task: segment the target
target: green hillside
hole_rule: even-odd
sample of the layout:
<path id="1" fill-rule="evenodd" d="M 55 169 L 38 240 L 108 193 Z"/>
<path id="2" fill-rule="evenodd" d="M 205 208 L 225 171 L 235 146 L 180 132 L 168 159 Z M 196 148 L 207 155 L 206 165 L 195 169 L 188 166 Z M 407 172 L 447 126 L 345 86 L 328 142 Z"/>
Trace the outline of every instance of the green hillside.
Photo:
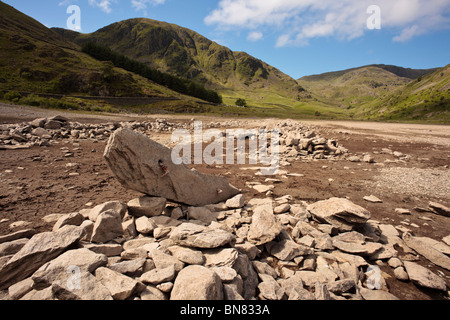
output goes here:
<path id="1" fill-rule="evenodd" d="M 0 60 L 0 92 L 6 92 L 11 91 L 37 93 L 72 94 L 94 96 L 132 96 L 136 97 L 149 96 L 180 96 L 175 93 L 134 74 L 118 68 L 114 68 L 110 63 L 98 61 L 81 52 L 79 46 L 65 39 L 55 32 L 3 2 L 0 2 Z"/>
<path id="2" fill-rule="evenodd" d="M 299 84 L 305 87 L 308 91 L 312 92 L 313 96 L 327 104 L 349 109 L 383 97 L 397 88 L 401 87 L 409 83 L 411 79 L 402 77 L 378 67 L 370 66 L 313 76 L 304 77 L 298 80 Z"/>
<path id="3" fill-rule="evenodd" d="M 399 121 L 404 120 L 416 120 L 432 122 L 450 123 L 450 64 L 445 67 L 438 69 L 432 73 L 421 77 L 394 91 L 382 99 L 374 101 L 363 106 L 356 111 L 355 116 L 362 119 L 370 119 L 393 120 Z"/>
<path id="4" fill-rule="evenodd" d="M 277 93 L 287 98 L 296 100 L 303 89 L 290 77 L 270 65 L 243 52 L 235 52 L 210 40 L 191 30 L 173 24 L 147 19 L 130 19 L 110 25 L 90 34 L 78 34 L 60 29 L 53 29 L 66 38 L 80 44 L 89 41 L 95 42 L 109 47 L 113 50 L 144 63 L 161 71 L 194 80 L 205 85 L 210 88 L 222 90 L 233 90 L 269 92 Z"/>

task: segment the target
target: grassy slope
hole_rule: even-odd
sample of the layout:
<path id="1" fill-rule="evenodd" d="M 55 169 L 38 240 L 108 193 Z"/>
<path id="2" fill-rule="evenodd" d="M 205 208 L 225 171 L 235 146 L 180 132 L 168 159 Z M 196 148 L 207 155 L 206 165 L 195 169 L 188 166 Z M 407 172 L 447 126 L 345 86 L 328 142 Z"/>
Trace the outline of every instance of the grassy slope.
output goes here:
<path id="1" fill-rule="evenodd" d="M 374 101 L 360 107 L 355 115 L 362 119 L 376 119 L 402 121 L 404 120 L 436 122 L 437 123 L 450 123 L 450 65 L 447 66 L 432 73 L 415 80 L 405 86 L 398 89 L 382 99 Z"/>
<path id="2" fill-rule="evenodd" d="M 350 70 L 346 72 L 338 72 L 331 74 L 327 74 L 322 77 L 306 77 L 298 80 L 299 83 L 314 94 L 320 100 L 328 104 L 343 108 L 347 108 L 360 105 L 380 98 L 398 88 L 408 83 L 412 80 L 406 78 L 400 77 L 383 69 L 376 67 L 364 67 Z"/>
<path id="3" fill-rule="evenodd" d="M 419 70 L 407 69 L 393 66 L 375 65 L 305 77 L 298 80 L 299 84 L 309 90 L 318 101 L 330 106 L 334 106 L 347 110 L 347 115 L 353 119 L 366 120 L 419 121 L 442 123 L 448 123 L 450 119 L 448 115 L 450 107 L 448 99 L 448 66 L 444 70 L 438 69 Z M 411 78 L 420 75 L 421 81 Z"/>
<path id="4" fill-rule="evenodd" d="M 163 71 L 197 81 L 215 89 L 227 89 L 249 91 L 267 91 L 279 92 L 284 96 L 296 100 L 300 88 L 296 81 L 278 70 L 259 60 L 243 52 L 235 52 L 212 41 L 191 30 L 163 22 L 147 19 L 130 19 L 107 26 L 91 34 L 81 34 L 77 37 L 72 33 L 59 29 L 55 30 L 78 43 L 93 40 L 110 47 L 114 50 L 132 58 L 148 64 Z"/>
<path id="5" fill-rule="evenodd" d="M 156 95 L 167 96 L 180 96 L 171 91 L 124 70 L 111 67 L 107 64 L 98 61 L 80 52 L 78 46 L 66 40 L 56 33 L 33 19 L 23 14 L 7 4 L 0 2 L 0 62 L 0 90 L 10 90 L 41 93 L 56 93 L 85 95 L 136 96 Z"/>

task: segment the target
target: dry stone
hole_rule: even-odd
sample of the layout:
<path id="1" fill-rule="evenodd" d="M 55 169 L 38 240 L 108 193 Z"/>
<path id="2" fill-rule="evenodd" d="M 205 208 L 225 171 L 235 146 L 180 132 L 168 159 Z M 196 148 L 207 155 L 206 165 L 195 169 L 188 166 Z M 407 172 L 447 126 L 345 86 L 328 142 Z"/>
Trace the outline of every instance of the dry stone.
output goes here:
<path id="1" fill-rule="evenodd" d="M 308 206 L 307 210 L 317 219 L 321 222 L 325 222 L 334 226 L 343 232 L 351 231 L 355 226 L 359 226 L 367 222 L 371 216 L 369 211 L 361 207 L 346 199 L 340 198 L 333 198 L 326 200 L 317 202 Z"/>
<path id="2" fill-rule="evenodd" d="M 156 285 L 166 282 L 172 281 L 175 277 L 175 269 L 173 265 L 162 269 L 158 268 L 149 271 L 145 273 L 140 277 L 140 281 L 146 283 Z"/>
<path id="3" fill-rule="evenodd" d="M 423 241 L 421 238 L 415 237 L 408 233 L 403 234 L 403 239 L 406 245 L 436 265 L 446 269 L 450 271 L 450 258 L 436 249 L 429 245 L 427 241 Z"/>
<path id="4" fill-rule="evenodd" d="M 252 223 L 249 230 L 247 237 L 250 242 L 255 245 L 260 245 L 265 244 L 271 241 L 280 234 L 283 228 L 280 222 L 274 214 L 273 211 L 272 206 L 262 205 L 263 206 L 258 206 L 253 210 Z"/>
<path id="5" fill-rule="evenodd" d="M 228 200 L 227 200 L 225 204 L 227 208 L 231 209 L 235 209 L 242 208 L 245 204 L 244 200 L 244 196 L 241 194 L 240 194 L 236 196 Z"/>
<path id="6" fill-rule="evenodd" d="M 193 248 L 204 248 L 204 249 L 221 247 L 231 243 L 235 240 L 235 236 L 231 233 L 227 231 L 219 229 L 213 229 L 206 227 L 190 223 L 184 223 L 177 227 L 171 232 L 170 239 L 176 244 Z"/>
<path id="7" fill-rule="evenodd" d="M 225 178 L 206 175 L 190 170 L 183 164 L 177 165 L 172 162 L 171 149 L 161 145 L 142 134 L 137 133 L 129 129 L 118 129 L 111 137 L 105 150 L 104 156 L 116 179 L 125 187 L 155 197 L 161 197 L 176 202 L 194 206 L 202 206 L 222 202 L 238 194 L 239 190 L 229 184 Z"/>
<path id="8" fill-rule="evenodd" d="M 112 297 L 116 300 L 124 300 L 130 297 L 134 293 L 138 286 L 138 282 L 135 280 L 110 269 L 103 267 L 96 269 L 95 274 L 96 278 L 108 289 Z"/>
<path id="9" fill-rule="evenodd" d="M 120 215 L 116 211 L 112 210 L 108 210 L 100 214 L 96 219 L 93 229 L 91 240 L 91 242 L 98 243 L 104 243 L 114 239 L 123 235 L 122 220 Z"/>
<path id="10" fill-rule="evenodd" d="M 34 283 L 34 288 L 36 289 L 48 287 L 54 282 L 58 280 L 62 282 L 67 280 L 72 274 L 68 271 L 73 266 L 77 267 L 77 272 L 85 271 L 92 272 L 98 268 L 107 264 L 107 257 L 102 254 L 97 254 L 87 249 L 83 248 L 82 249 L 70 250 L 59 256 L 55 259 L 47 263 L 38 269 L 32 276 Z"/>
<path id="11" fill-rule="evenodd" d="M 303 245 L 298 244 L 291 240 L 286 239 L 279 242 L 271 242 L 266 245 L 268 252 L 275 257 L 280 260 L 287 261 L 294 259 L 296 257 L 310 254 L 314 253 L 314 250 Z"/>
<path id="12" fill-rule="evenodd" d="M 450 217 L 450 208 L 449 208 L 442 204 L 434 202 L 430 202 L 429 205 L 430 208 L 435 212 L 440 215 L 447 216 L 445 217 Z"/>
<path id="13" fill-rule="evenodd" d="M 90 209 L 89 213 L 88 214 L 89 218 L 92 222 L 96 222 L 98 216 L 102 213 L 110 210 L 115 212 L 122 220 L 127 210 L 127 206 L 124 204 L 118 201 L 110 201 L 112 202 L 107 202 L 94 207 L 94 208 Z"/>
<path id="14" fill-rule="evenodd" d="M 445 291 L 447 290 L 447 286 L 445 281 L 441 278 L 426 268 L 419 265 L 419 264 L 409 261 L 404 261 L 404 265 L 408 274 L 409 278 L 414 282 L 421 286 L 433 289 Z"/>
<path id="15" fill-rule="evenodd" d="M 170 299 L 173 300 L 223 300 L 223 286 L 220 277 L 213 271 L 205 267 L 196 265 L 194 266 L 189 266 L 183 269 L 178 275 L 176 279 L 172 290 Z"/>
<path id="16" fill-rule="evenodd" d="M 75 226 L 66 226 L 56 232 L 47 232 L 36 234 L 0 269 L 0 289 L 4 289 L 15 283 L 25 279 L 47 262 L 57 257 L 69 247 L 77 242 L 83 235 L 83 229 Z"/>
<path id="17" fill-rule="evenodd" d="M 143 197 L 137 198 L 132 200 L 127 203 L 129 214 L 130 214 L 136 217 L 140 217 L 144 216 L 149 217 L 153 217 L 161 215 L 166 205 L 167 201 L 165 198 L 144 196 Z"/>

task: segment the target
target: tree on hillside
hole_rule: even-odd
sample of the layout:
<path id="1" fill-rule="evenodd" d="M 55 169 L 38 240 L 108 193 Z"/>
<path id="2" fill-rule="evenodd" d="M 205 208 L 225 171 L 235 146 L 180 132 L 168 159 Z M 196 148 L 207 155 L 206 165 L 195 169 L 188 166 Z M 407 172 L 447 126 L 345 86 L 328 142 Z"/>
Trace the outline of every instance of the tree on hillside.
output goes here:
<path id="1" fill-rule="evenodd" d="M 238 106 L 243 107 L 247 107 L 247 103 L 245 99 L 240 98 L 236 100 L 235 104 Z"/>

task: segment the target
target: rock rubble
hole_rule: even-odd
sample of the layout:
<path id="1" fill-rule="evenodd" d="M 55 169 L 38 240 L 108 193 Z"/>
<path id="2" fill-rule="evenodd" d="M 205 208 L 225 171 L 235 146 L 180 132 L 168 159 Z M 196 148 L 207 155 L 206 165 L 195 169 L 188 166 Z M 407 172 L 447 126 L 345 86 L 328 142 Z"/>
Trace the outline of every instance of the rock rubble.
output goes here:
<path id="1" fill-rule="evenodd" d="M 313 203 L 302 210 L 290 210 L 275 215 L 277 200 L 283 202 L 287 199 L 253 199 L 243 202 L 241 197 L 228 202 L 230 209 L 224 203 L 214 206 L 222 208 L 210 223 L 188 217 L 189 206 L 179 205 L 183 215 L 169 216 L 162 206 L 160 198 L 145 197 L 131 200 L 131 206 L 118 202 L 109 202 L 78 213 L 61 217 L 55 224 L 54 231 L 42 233 L 26 230 L 0 238 L 0 289 L 7 290 L 9 299 L 37 299 L 82 300 L 171 299 L 238 300 L 265 299 L 274 300 L 297 299 L 315 300 L 396 299 L 389 291 L 382 270 L 376 265 L 383 264 L 390 266 L 399 281 L 411 281 L 420 286 L 446 292 L 448 288 L 444 278 L 417 263 L 418 254 L 444 268 L 448 268 L 448 258 L 423 239 L 406 233 L 402 237 L 396 228 L 370 219 L 370 213 L 347 200 L 335 199 Z M 316 208 L 326 206 L 327 216 L 340 220 L 337 225 L 333 219 L 326 221 L 318 215 Z M 357 216 L 342 213 L 352 211 L 348 208 L 356 208 L 361 214 Z M 140 229 L 138 221 L 146 221 L 151 229 Z M 288 200 L 291 208 L 305 205 Z M 152 213 L 148 216 L 141 214 L 149 209 Z M 166 206 L 177 206 L 167 201 Z M 439 243 L 444 250 L 446 245 Z"/>
<path id="2" fill-rule="evenodd" d="M 38 233 L 30 228 L 0 237 L 0 290 L 4 290 L 7 299 L 20 300 L 193 300 L 378 300 L 397 299 L 389 290 L 386 273 L 379 266 L 392 269 L 397 281 L 411 281 L 419 286 L 444 292 L 448 290 L 447 280 L 435 271 L 418 263 L 422 258 L 439 268 L 449 269 L 449 241 L 442 242 L 417 236 L 391 225 L 373 220 L 369 211 L 347 199 L 333 198 L 313 203 L 297 202 L 289 195 L 276 199 L 266 196 L 261 199 L 248 199 L 230 186 L 230 193 L 224 180 L 196 181 L 194 187 L 184 184 L 193 180 L 161 172 L 150 178 L 144 171 L 157 172 L 160 158 L 168 151 L 142 146 L 148 141 L 132 130 L 146 134 L 152 130 L 170 131 L 177 127 L 163 121 L 124 124 L 84 125 L 72 123 L 61 117 L 38 119 L 26 124 L 0 126 L 0 145 L 7 148 L 52 144 L 53 139 L 64 138 L 111 140 L 105 154 L 115 174 L 121 170 L 127 174 L 116 174 L 120 182 L 146 194 L 127 203 L 112 201 L 58 217 L 51 232 Z M 299 157 L 319 159 L 329 157 L 347 157 L 347 152 L 334 141 L 319 137 L 314 132 L 295 127 L 289 122 L 280 122 L 282 145 L 286 147 L 282 154 L 288 159 Z M 133 141 L 139 145 L 132 152 L 120 151 L 113 157 L 108 158 L 113 150 L 114 138 L 122 134 L 132 137 L 124 145 L 131 149 Z M 181 198 L 181 191 L 173 195 L 158 181 L 167 177 L 180 183 L 175 187 L 188 195 Z M 430 202 L 430 210 L 445 216 L 449 211 L 445 206 Z M 150 159 L 154 154 L 153 164 L 139 163 L 139 147 Z M 134 188 L 133 184 L 157 184 L 152 190 Z M 121 157 L 127 157 L 129 166 L 114 167 Z M 203 182 L 216 196 L 208 198 L 207 191 L 198 188 Z M 169 173 L 179 169 L 167 166 Z M 188 170 L 180 174 L 195 174 Z M 180 127 L 191 128 L 188 123 Z"/>

